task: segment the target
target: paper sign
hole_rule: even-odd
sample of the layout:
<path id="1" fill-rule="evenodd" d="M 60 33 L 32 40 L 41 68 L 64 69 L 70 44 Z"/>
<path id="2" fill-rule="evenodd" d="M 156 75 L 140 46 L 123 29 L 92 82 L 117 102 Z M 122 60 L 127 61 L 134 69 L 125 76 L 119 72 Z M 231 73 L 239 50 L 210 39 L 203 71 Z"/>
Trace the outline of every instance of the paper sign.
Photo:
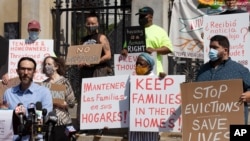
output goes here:
<path id="1" fill-rule="evenodd" d="M 110 128 L 124 128 L 128 127 L 129 123 L 129 75 L 121 75 L 119 76 L 100 77 L 96 78 L 86 78 L 82 79 L 81 105 L 80 128 L 81 130 L 88 129 L 101 129 L 106 126 Z"/>
<path id="2" fill-rule="evenodd" d="M 13 139 L 13 127 L 12 120 L 13 110 L 0 110 L 0 116 L 1 114 L 0 119 L 0 140 L 3 141 L 12 141 Z"/>
<path id="3" fill-rule="evenodd" d="M 161 131 L 162 132 L 166 131 L 171 132 L 181 132 L 181 125 L 182 121 L 181 114 L 181 109 L 180 104 L 181 106 L 180 84 L 185 81 L 185 75 L 169 75 L 163 79 L 159 79 L 158 76 L 131 76 L 130 83 L 131 83 L 130 90 L 130 131 L 144 131 L 157 132 Z"/>
<path id="4" fill-rule="evenodd" d="M 195 82 L 181 84 L 182 108 L 182 116 L 183 134 L 182 138 L 186 141 L 202 141 L 200 140 L 209 141 L 207 140 L 216 141 L 214 140 L 223 141 L 229 141 L 230 134 L 229 133 L 231 124 L 244 124 L 244 115 L 243 104 L 240 105 L 238 102 L 241 94 L 243 93 L 243 89 L 242 80 L 225 80 L 221 81 Z"/>
<path id="5" fill-rule="evenodd" d="M 77 65 L 81 63 L 81 62 L 85 62 L 91 64 L 98 64 L 100 61 L 100 59 L 102 51 L 102 45 L 100 44 L 88 44 L 86 45 L 79 45 L 71 46 L 68 48 L 68 52 L 66 60 L 66 64 L 69 65 Z"/>

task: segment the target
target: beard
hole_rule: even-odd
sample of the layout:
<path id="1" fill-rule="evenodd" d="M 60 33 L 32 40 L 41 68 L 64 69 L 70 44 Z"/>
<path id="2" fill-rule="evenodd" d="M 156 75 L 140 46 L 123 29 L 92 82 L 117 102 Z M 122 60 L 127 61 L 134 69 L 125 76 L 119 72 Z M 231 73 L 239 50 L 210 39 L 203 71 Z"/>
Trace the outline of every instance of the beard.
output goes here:
<path id="1" fill-rule="evenodd" d="M 26 84 L 30 84 L 33 80 L 33 74 L 32 76 L 24 75 L 23 76 L 19 76 L 21 83 Z"/>

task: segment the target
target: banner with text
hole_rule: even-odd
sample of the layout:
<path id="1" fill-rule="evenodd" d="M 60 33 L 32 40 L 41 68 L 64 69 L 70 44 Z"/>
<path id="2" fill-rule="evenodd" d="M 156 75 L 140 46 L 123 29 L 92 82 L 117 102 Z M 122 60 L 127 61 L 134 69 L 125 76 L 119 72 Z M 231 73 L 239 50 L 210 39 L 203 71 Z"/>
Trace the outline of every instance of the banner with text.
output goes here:
<path id="1" fill-rule="evenodd" d="M 182 110 L 182 124 L 183 126 L 182 131 L 183 131 L 182 138 L 186 139 L 186 141 L 216 141 L 214 140 L 223 141 L 229 141 L 230 134 L 229 133 L 230 129 L 229 128 L 231 124 L 244 124 L 243 104 L 239 104 L 239 99 L 243 91 L 242 80 L 222 80 L 220 81 L 199 82 L 185 83 L 181 84 Z"/>
<path id="2" fill-rule="evenodd" d="M 12 120 L 13 110 L 0 110 L 0 116 L 1 114 L 0 119 L 0 140 L 3 141 L 13 141 L 13 129 Z"/>
<path id="3" fill-rule="evenodd" d="M 140 26 L 129 26 L 131 27 L 126 27 L 126 41 L 128 53 L 132 53 L 145 52 L 146 50 L 146 44 L 145 35 L 145 31 L 144 27 Z"/>
<path id="4" fill-rule="evenodd" d="M 109 128 L 124 128 L 128 127 L 129 123 L 129 79 L 129 75 L 122 75 L 118 76 L 103 77 L 93 78 L 86 78 L 82 79 L 81 105 L 80 128 L 81 129 L 101 129 L 106 126 Z"/>
<path id="5" fill-rule="evenodd" d="M 131 83 L 130 90 L 130 131 L 148 131 L 157 132 L 161 131 L 162 132 L 166 131 L 177 132 L 181 132 L 181 111 L 180 107 L 181 103 L 180 84 L 185 82 L 185 75 L 169 75 L 162 79 L 159 79 L 158 76 L 131 76 L 130 83 Z"/>
<path id="6" fill-rule="evenodd" d="M 226 36 L 229 40 L 230 44 L 230 54 L 229 56 L 234 60 L 240 63 L 246 67 L 250 69 L 250 59 L 249 55 L 250 51 L 250 42 L 248 37 L 249 33 L 248 26 L 249 28 L 249 13 L 242 13 L 238 14 L 222 15 L 208 16 L 204 16 L 204 29 L 203 27 L 204 33 L 204 54 L 205 52 L 204 58 L 204 62 L 205 62 L 209 61 L 208 54 L 210 48 L 209 46 L 210 42 L 210 38 L 215 35 L 222 35 Z"/>
<path id="7" fill-rule="evenodd" d="M 115 65 L 114 69 L 115 75 L 134 75 L 136 74 L 135 70 L 136 66 L 136 61 L 138 57 L 141 54 L 139 53 L 128 53 L 128 55 L 126 57 L 120 54 L 114 54 L 114 67 Z M 157 57 L 156 52 L 153 52 L 151 55 L 152 57 L 155 61 L 156 62 Z M 156 71 L 157 64 L 155 62 L 155 65 L 153 69 L 153 71 L 156 75 L 157 74 Z"/>
<path id="8" fill-rule="evenodd" d="M 34 42 L 30 42 L 29 40 L 21 39 L 12 39 L 14 40 L 9 40 L 9 51 L 8 68 L 8 72 L 9 78 L 12 78 L 17 77 L 16 68 L 17 70 L 17 64 L 20 58 L 23 57 L 29 57 L 33 58 L 36 62 L 37 63 L 36 72 L 34 76 L 34 81 L 37 82 L 41 82 L 46 79 L 46 77 L 42 72 L 42 63 L 45 57 L 48 56 L 55 56 L 53 49 L 53 40 L 45 39 L 39 39 Z"/>

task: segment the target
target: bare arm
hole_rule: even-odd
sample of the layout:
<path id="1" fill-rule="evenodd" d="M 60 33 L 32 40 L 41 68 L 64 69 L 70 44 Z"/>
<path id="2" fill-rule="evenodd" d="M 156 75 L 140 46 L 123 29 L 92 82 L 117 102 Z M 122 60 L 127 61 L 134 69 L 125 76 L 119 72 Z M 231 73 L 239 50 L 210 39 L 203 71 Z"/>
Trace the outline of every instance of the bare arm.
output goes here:
<path id="1" fill-rule="evenodd" d="M 158 53 L 156 54 L 164 55 L 169 53 L 173 53 L 172 52 L 168 47 L 164 46 L 160 48 L 154 48 L 148 47 L 146 48 L 146 52 L 150 53 L 150 54 L 155 51 L 156 52 Z"/>
<path id="2" fill-rule="evenodd" d="M 101 35 L 100 40 L 100 41 L 103 46 L 104 56 L 101 57 L 100 62 L 100 63 L 105 62 L 111 59 L 111 51 L 109 42 L 106 36 L 105 35 Z"/>

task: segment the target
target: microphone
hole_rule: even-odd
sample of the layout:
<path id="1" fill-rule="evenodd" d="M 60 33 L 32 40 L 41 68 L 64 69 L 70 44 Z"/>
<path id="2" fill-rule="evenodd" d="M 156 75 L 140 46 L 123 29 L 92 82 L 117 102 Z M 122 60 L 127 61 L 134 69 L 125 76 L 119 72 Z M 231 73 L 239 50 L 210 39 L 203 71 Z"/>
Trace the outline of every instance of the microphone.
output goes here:
<path id="1" fill-rule="evenodd" d="M 65 134 L 70 137 L 77 138 L 75 136 L 76 130 L 71 124 L 70 126 L 66 126 L 65 133 Z"/>
<path id="2" fill-rule="evenodd" d="M 58 117 L 57 117 L 55 112 L 51 111 L 53 112 L 49 112 L 45 122 L 48 126 L 48 138 L 50 138 L 51 133 L 53 126 L 57 123 Z"/>
<path id="3" fill-rule="evenodd" d="M 15 109 L 15 114 L 18 115 L 19 119 L 20 119 L 20 123 L 23 125 L 24 124 L 24 120 L 23 117 L 25 113 L 25 111 L 24 107 L 22 103 L 18 103 L 17 107 Z"/>
<path id="4" fill-rule="evenodd" d="M 43 122 L 44 124 L 45 122 L 47 113 L 47 109 L 42 109 Z"/>
<path id="5" fill-rule="evenodd" d="M 39 102 L 36 102 L 36 114 L 37 120 L 40 120 L 41 122 L 42 118 L 42 107 L 43 107 L 41 102 L 37 101 Z"/>

